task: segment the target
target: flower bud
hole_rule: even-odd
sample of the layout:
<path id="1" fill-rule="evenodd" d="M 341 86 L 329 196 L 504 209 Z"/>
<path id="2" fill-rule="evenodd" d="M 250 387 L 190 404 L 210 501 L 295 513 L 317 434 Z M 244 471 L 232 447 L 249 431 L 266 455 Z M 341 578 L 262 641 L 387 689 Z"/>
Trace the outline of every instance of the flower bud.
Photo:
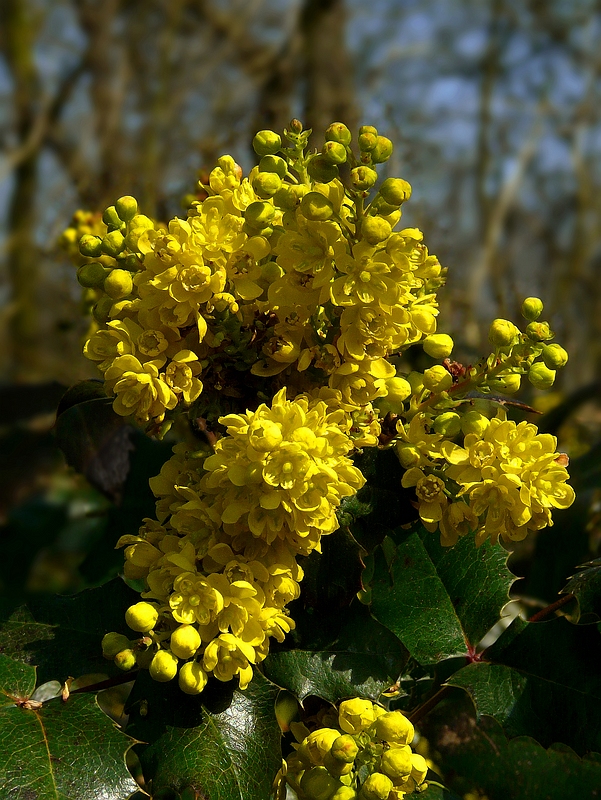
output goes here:
<path id="1" fill-rule="evenodd" d="M 436 433 L 449 437 L 454 437 L 461 431 L 461 416 L 455 412 L 444 412 L 436 417 L 433 422 L 433 428 Z"/>
<path id="2" fill-rule="evenodd" d="M 385 383 L 387 391 L 386 400 L 387 402 L 395 405 L 399 405 L 410 396 L 412 391 L 410 383 L 405 378 L 399 377 L 394 377 L 386 379 Z"/>
<path id="3" fill-rule="evenodd" d="M 361 232 L 362 238 L 366 240 L 369 244 L 375 245 L 386 240 L 392 232 L 391 224 L 381 217 L 373 216 L 367 216 L 363 218 L 361 225 Z"/>
<path id="4" fill-rule="evenodd" d="M 397 207 L 410 198 L 411 194 L 411 185 L 405 180 L 398 178 L 388 178 L 381 185 L 379 192 L 384 201 L 393 206 Z"/>
<path id="5" fill-rule="evenodd" d="M 158 619 L 158 611 L 156 607 L 146 602 L 138 602 L 127 609 L 125 616 L 125 620 L 128 626 L 135 631 L 145 633 L 153 629 Z"/>
<path id="6" fill-rule="evenodd" d="M 491 390 L 507 394 L 514 394 L 519 391 L 521 384 L 521 375 L 518 373 L 506 372 L 488 380 L 488 385 Z"/>
<path id="7" fill-rule="evenodd" d="M 466 435 L 472 433 L 481 436 L 484 434 L 490 424 L 490 420 L 486 416 L 475 410 L 471 410 L 463 415 L 461 422 L 461 429 L 465 436 Z"/>
<path id="8" fill-rule="evenodd" d="M 331 728 L 320 728 L 308 735 L 303 742 L 304 748 L 312 764 L 317 765 L 323 765 L 325 754 L 329 752 L 333 743 L 341 734 L 338 730 Z"/>
<path id="9" fill-rule="evenodd" d="M 111 660 L 120 652 L 130 647 L 130 641 L 126 636 L 113 632 L 108 632 L 103 638 L 101 644 L 104 658 Z"/>
<path id="10" fill-rule="evenodd" d="M 360 166 L 351 170 L 351 174 L 350 175 L 353 188 L 358 191 L 366 191 L 370 189 L 374 186 L 378 179 L 377 172 L 371 168 L 366 166 Z"/>
<path id="11" fill-rule="evenodd" d="M 179 687 L 184 693 L 192 695 L 198 694 L 203 691 L 207 683 L 208 678 L 206 673 L 199 662 L 192 661 L 184 664 L 179 671 L 178 679 Z"/>
<path id="12" fill-rule="evenodd" d="M 422 373 L 415 371 L 411 371 L 407 376 L 407 380 L 411 387 L 412 393 L 416 395 L 420 394 L 424 388 L 424 377 Z"/>
<path id="13" fill-rule="evenodd" d="M 102 220 L 107 226 L 112 228 L 119 229 L 123 222 L 116 210 L 115 206 L 109 206 L 104 212 L 102 216 Z"/>
<path id="14" fill-rule="evenodd" d="M 507 347 L 517 343 L 520 334 L 519 330 L 511 321 L 499 318 L 494 320 L 491 324 L 488 337 L 490 342 L 497 347 Z"/>
<path id="15" fill-rule="evenodd" d="M 310 177 L 315 181 L 322 183 L 327 183 L 338 178 L 339 174 L 338 167 L 329 160 L 323 154 L 319 154 L 311 158 L 307 166 L 307 170 Z"/>
<path id="16" fill-rule="evenodd" d="M 424 757 L 416 753 L 412 753 L 411 757 L 412 765 L 411 776 L 418 785 L 424 782 L 428 769 L 427 763 Z"/>
<path id="17" fill-rule="evenodd" d="M 120 254 L 125 248 L 125 239 L 122 233 L 118 230 L 113 230 L 105 235 L 102 241 L 102 251 L 108 255 L 114 257 Z"/>
<path id="18" fill-rule="evenodd" d="M 306 771 L 303 775 L 300 781 L 300 787 L 309 800 L 330 800 L 340 786 L 340 782 L 331 776 L 323 766 L 318 766 Z"/>
<path id="19" fill-rule="evenodd" d="M 454 345 L 453 339 L 448 334 L 432 334 L 427 336 L 426 336 L 422 343 L 424 351 L 433 358 L 442 359 L 449 357 L 453 349 Z"/>
<path id="20" fill-rule="evenodd" d="M 401 711 L 387 712 L 376 720 L 375 729 L 377 738 L 391 744 L 406 745 L 410 744 L 414 737 L 414 727 L 407 717 Z"/>
<path id="21" fill-rule="evenodd" d="M 548 389 L 553 385 L 556 375 L 556 371 L 548 368 L 543 362 L 536 362 L 530 366 L 528 374 L 528 379 L 534 387 L 543 390 Z"/>
<path id="22" fill-rule="evenodd" d="M 357 796 L 356 791 L 350 786 L 343 785 L 339 787 L 335 793 L 332 796 L 330 800 L 356 800 Z"/>
<path id="23" fill-rule="evenodd" d="M 358 754 L 359 750 L 358 746 L 354 738 L 348 734 L 344 734 L 339 736 L 332 744 L 330 752 L 334 758 L 345 763 L 352 763 Z"/>
<path id="24" fill-rule="evenodd" d="M 378 140 L 377 133 L 373 133 L 372 131 L 366 131 L 359 134 L 358 141 L 359 147 L 362 153 L 366 153 L 371 151 L 377 146 Z"/>
<path id="25" fill-rule="evenodd" d="M 130 221 L 138 212 L 138 204 L 136 199 L 132 196 L 125 195 L 121 197 L 116 201 L 115 206 L 116 211 L 120 219 L 126 222 Z"/>
<path id="26" fill-rule="evenodd" d="M 280 190 L 274 195 L 273 200 L 274 204 L 279 208 L 286 210 L 293 210 L 298 206 L 302 198 L 308 191 L 308 187 L 304 184 L 283 184 Z"/>
<path id="27" fill-rule="evenodd" d="M 100 256 L 102 253 L 102 238 L 91 234 L 84 234 L 79 241 L 79 250 L 82 255 L 95 258 Z"/>
<path id="28" fill-rule="evenodd" d="M 555 343 L 548 345 L 544 345 L 542 353 L 542 358 L 546 366 L 550 369 L 557 369 L 565 366 L 568 360 L 568 354 L 566 350 L 557 343 Z"/>
<path id="29" fill-rule="evenodd" d="M 337 165 L 345 163 L 347 159 L 347 154 L 346 147 L 340 143 L 332 141 L 327 141 L 322 150 L 323 155 L 326 160 Z"/>
<path id="30" fill-rule="evenodd" d="M 81 286 L 85 288 L 102 288 L 105 280 L 110 271 L 99 262 L 90 262 L 81 266 L 77 271 L 77 279 Z"/>
<path id="31" fill-rule="evenodd" d="M 333 777 L 338 778 L 350 774 L 353 770 L 353 763 L 346 763 L 333 757 L 331 750 L 325 754 L 323 761 L 323 765 Z"/>
<path id="32" fill-rule="evenodd" d="M 415 446 L 402 442 L 397 442 L 396 447 L 397 455 L 402 466 L 407 469 L 420 463 L 421 457 L 421 453 Z"/>
<path id="33" fill-rule="evenodd" d="M 176 675 L 178 667 L 178 659 L 174 654 L 166 650 L 159 650 L 154 656 L 150 664 L 149 671 L 151 677 L 158 682 L 166 682 L 172 680 Z"/>
<path id="34" fill-rule="evenodd" d="M 529 338 L 534 341 L 542 341 L 547 340 L 553 337 L 553 335 L 547 322 L 530 322 L 526 328 L 526 333 Z"/>
<path id="35" fill-rule="evenodd" d="M 314 221 L 322 221 L 330 219 L 334 212 L 332 204 L 325 196 L 318 192 L 313 191 L 306 194 L 303 198 L 300 205 L 300 211 L 306 219 Z"/>
<path id="36" fill-rule="evenodd" d="M 326 141 L 338 142 L 346 147 L 350 145 L 352 138 L 351 132 L 345 124 L 340 122 L 334 122 L 325 130 L 325 137 Z"/>
<path id="37" fill-rule="evenodd" d="M 339 726 L 345 733 L 356 734 L 368 728 L 373 723 L 374 719 L 373 702 L 359 698 L 354 698 L 341 702 L 339 709 Z"/>
<path id="38" fill-rule="evenodd" d="M 109 319 L 111 310 L 113 305 L 113 300 L 109 297 L 103 297 L 93 306 L 92 313 L 95 320 L 100 323 L 104 323 Z"/>
<path id="39" fill-rule="evenodd" d="M 262 201 L 255 201 L 246 208 L 244 215 L 246 223 L 253 229 L 260 230 L 267 226 L 272 221 L 275 214 L 275 207 L 270 203 Z"/>
<path id="40" fill-rule="evenodd" d="M 182 624 L 172 633 L 170 641 L 170 648 L 173 653 L 181 659 L 187 659 L 193 656 L 201 645 L 201 638 L 196 628 L 192 625 Z"/>
<path id="41" fill-rule="evenodd" d="M 133 282 L 131 272 L 121 269 L 114 269 L 109 273 L 105 279 L 103 287 L 107 295 L 115 300 L 122 299 L 130 295 L 133 290 Z"/>
<path id="42" fill-rule="evenodd" d="M 392 154 L 393 150 L 393 144 L 391 140 L 383 136 L 378 136 L 376 146 L 371 151 L 372 163 L 382 163 L 388 160 Z"/>
<path id="43" fill-rule="evenodd" d="M 274 172 L 259 172 L 252 180 L 252 186 L 258 196 L 263 199 L 272 198 L 281 187 L 282 181 L 279 175 Z"/>
<path id="44" fill-rule="evenodd" d="M 523 301 L 521 309 L 522 316 L 527 320 L 531 322 L 537 320 L 540 316 L 543 310 L 543 303 L 538 297 L 528 297 Z"/>
<path id="45" fill-rule="evenodd" d="M 259 171 L 261 172 L 276 173 L 282 180 L 286 176 L 288 169 L 288 165 L 285 159 L 275 155 L 267 155 L 262 157 L 259 163 Z"/>
<path id="46" fill-rule="evenodd" d="M 274 155 L 280 150 L 282 142 L 281 141 L 281 137 L 273 131 L 269 130 L 261 130 L 254 136 L 252 145 L 254 150 L 259 156 Z"/>
<path id="47" fill-rule="evenodd" d="M 393 787 L 393 781 L 386 775 L 379 772 L 374 772 L 367 777 L 361 788 L 360 797 L 366 800 L 387 800 L 389 794 Z"/>
<path id="48" fill-rule="evenodd" d="M 412 773 L 412 752 L 410 746 L 401 746 L 399 747 L 394 747 L 388 750 L 382 755 L 379 769 L 391 779 L 395 784 L 405 779 Z"/>
<path id="49" fill-rule="evenodd" d="M 123 650 L 122 650 L 115 655 L 114 660 L 115 665 L 120 669 L 124 671 L 130 671 L 136 664 L 136 656 L 132 649 L 128 648 Z"/>
<path id="50" fill-rule="evenodd" d="M 452 387 L 453 380 L 451 374 L 441 365 L 436 365 L 424 371 L 423 383 L 425 388 L 434 393 L 439 393 L 447 390 Z"/>

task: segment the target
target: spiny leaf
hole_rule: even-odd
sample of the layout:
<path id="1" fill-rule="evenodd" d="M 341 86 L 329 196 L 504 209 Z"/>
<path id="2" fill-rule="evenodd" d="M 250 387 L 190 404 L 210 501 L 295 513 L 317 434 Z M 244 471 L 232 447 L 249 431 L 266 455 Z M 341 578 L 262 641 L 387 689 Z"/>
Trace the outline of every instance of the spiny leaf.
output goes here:
<path id="1" fill-rule="evenodd" d="M 107 800 L 122 800 L 138 788 L 125 766 L 125 754 L 131 743 L 101 710 L 92 694 L 73 695 L 66 703 L 58 698 L 40 706 L 27 701 L 35 685 L 35 669 L 2 656 L 0 660 L 0 726 L 0 798 L 14 800 L 88 800 L 93 797 L 101 797 Z"/>
<path id="2" fill-rule="evenodd" d="M 452 548 L 442 548 L 438 536 L 423 530 L 406 535 L 404 531 L 398 531 L 386 538 L 375 554 L 374 573 L 370 583 L 372 614 L 398 637 L 416 660 L 423 664 L 432 664 L 446 658 L 470 653 L 488 630 L 497 622 L 502 608 L 508 600 L 508 592 L 514 577 L 506 567 L 507 553 L 500 547 L 487 542 L 476 549 L 473 535 L 466 535 Z"/>

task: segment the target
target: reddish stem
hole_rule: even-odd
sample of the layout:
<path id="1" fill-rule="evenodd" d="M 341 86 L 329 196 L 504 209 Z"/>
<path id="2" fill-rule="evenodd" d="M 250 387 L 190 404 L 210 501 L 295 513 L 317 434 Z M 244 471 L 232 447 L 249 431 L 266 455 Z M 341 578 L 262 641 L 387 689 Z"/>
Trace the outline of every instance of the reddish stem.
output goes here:
<path id="1" fill-rule="evenodd" d="M 553 603 L 540 610 L 527 621 L 532 622 L 537 622 L 542 620 L 550 615 L 560 608 L 572 601 L 575 597 L 575 595 L 571 593 L 565 595 Z"/>

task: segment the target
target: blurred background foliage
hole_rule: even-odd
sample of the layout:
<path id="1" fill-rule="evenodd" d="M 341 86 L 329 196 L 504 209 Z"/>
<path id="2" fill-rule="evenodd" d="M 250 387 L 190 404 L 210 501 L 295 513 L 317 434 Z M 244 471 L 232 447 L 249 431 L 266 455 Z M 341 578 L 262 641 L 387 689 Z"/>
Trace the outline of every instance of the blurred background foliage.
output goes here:
<path id="1" fill-rule="evenodd" d="M 533 421 L 560 437 L 560 447 L 570 454 L 578 504 L 556 517 L 556 526 L 520 544 L 509 563 L 524 578 L 513 586 L 515 595 L 534 611 L 554 601 L 577 565 L 597 556 L 601 534 L 601 414 L 599 410 L 601 347 L 601 2 L 594 0 L 257 0 L 0 0 L 0 524 L 0 589 L 9 608 L 31 591 L 71 592 L 102 583 L 118 572 L 122 557 L 110 549 L 121 533 L 134 532 L 141 517 L 154 511 L 146 480 L 169 454 L 169 444 L 152 443 L 127 426 L 100 437 L 75 413 L 62 418 L 72 440 L 82 442 L 82 469 L 91 483 L 67 467 L 56 442 L 55 409 L 67 386 L 97 374 L 80 353 L 86 326 L 75 270 L 57 243 L 76 209 L 101 210 L 123 193 L 137 196 L 143 213 L 163 220 L 184 212 L 181 199 L 226 151 L 248 170 L 254 161 L 249 142 L 257 128 L 281 129 L 294 115 L 319 133 L 332 121 L 374 125 L 396 144 L 385 174 L 406 178 L 414 188 L 403 222 L 424 229 L 428 246 L 450 270 L 447 287 L 441 294 L 441 330 L 458 338 L 457 358 L 469 363 L 485 351 L 489 320 L 500 315 L 518 320 L 522 297 L 540 295 L 559 341 L 571 355 L 551 395 L 524 394 L 524 399 L 546 413 Z M 98 459 L 111 476 L 98 479 Z M 114 452 L 126 453 L 115 466 Z"/>

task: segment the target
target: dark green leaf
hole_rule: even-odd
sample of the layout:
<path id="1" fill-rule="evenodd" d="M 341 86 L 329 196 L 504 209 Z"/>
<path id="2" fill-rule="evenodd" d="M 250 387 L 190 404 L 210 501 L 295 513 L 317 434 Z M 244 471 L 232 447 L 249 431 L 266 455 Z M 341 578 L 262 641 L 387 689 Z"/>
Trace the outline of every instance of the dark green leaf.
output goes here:
<path id="1" fill-rule="evenodd" d="M 584 623 L 597 621 L 601 616 L 601 559 L 596 559 L 581 565 L 580 570 L 569 580 L 562 593 L 571 593 L 575 595 L 578 601 L 579 612 L 577 621 Z"/>
<path id="2" fill-rule="evenodd" d="M 89 800 L 93 797 L 101 797 L 107 800 L 122 800 L 138 788 L 125 767 L 125 753 L 131 743 L 98 707 L 94 695 L 73 695 L 66 703 L 57 698 L 42 705 L 27 702 L 35 683 L 35 669 L 2 656 L 0 660 L 0 695 L 5 699 L 16 698 L 17 704 L 0 702 L 0 797 L 15 800 Z"/>
<path id="3" fill-rule="evenodd" d="M 85 673 L 98 672 L 114 673 L 116 669 L 111 662 L 103 659 L 101 651 L 101 639 L 104 634 L 112 630 L 131 634 L 124 621 L 124 613 L 129 606 L 140 597 L 119 578 L 101 587 L 88 590 L 72 596 L 50 596 L 32 597 L 27 606 L 19 608 L 0 627 L 0 652 L 25 663 L 38 666 L 38 676 L 42 682 L 52 679 L 65 680 L 68 676 L 76 677 Z"/>
<path id="4" fill-rule="evenodd" d="M 601 785 L 601 763 L 591 758 L 580 759 L 568 746 L 557 744 L 546 750 L 530 737 L 519 737 L 508 742 L 494 720 L 484 719 L 477 725 L 462 724 L 454 736 L 449 735 L 449 727 L 443 723 L 437 736 L 429 741 L 441 755 L 443 768 L 453 778 L 452 783 L 460 795 L 468 789 L 477 788 L 491 800 L 587 800 L 598 798 Z"/>
<path id="5" fill-rule="evenodd" d="M 442 548 L 436 535 L 423 530 L 406 535 L 398 544 L 388 536 L 376 553 L 374 574 L 371 582 L 372 614 L 398 637 L 417 661 L 423 664 L 433 664 L 445 658 L 471 653 L 487 631 L 497 622 L 502 608 L 508 600 L 508 592 L 514 577 L 506 567 L 507 553 L 500 547 L 487 542 L 476 549 L 473 535 L 465 536 L 452 548 Z"/>
<path id="6" fill-rule="evenodd" d="M 366 554 L 347 528 L 340 528 L 329 536 L 323 537 L 321 545 L 322 553 L 314 552 L 301 562 L 304 572 L 302 588 L 302 600 L 304 604 L 329 613 L 334 609 L 343 609 L 347 607 L 361 587 L 361 573 L 363 569 L 362 555 Z"/>
<path id="7" fill-rule="evenodd" d="M 289 650 L 272 651 L 263 664 L 263 671 L 270 680 L 295 694 L 301 701 L 309 695 L 315 695 L 333 703 L 352 696 L 360 696 L 375 699 L 396 681 L 407 661 L 408 655 L 396 637 L 371 617 L 367 609 L 356 605 L 345 613 L 346 620 L 336 638 L 322 648 L 308 649 L 297 648 Z M 317 624 L 315 618 L 307 624 Z"/>
<path id="8" fill-rule="evenodd" d="M 530 735 L 546 746 L 558 741 L 567 744 L 580 753 L 601 749 L 601 637 L 595 626 L 573 626 L 564 617 L 545 623 L 527 623 L 517 618 L 498 642 L 485 653 L 492 663 L 473 663 L 456 672 L 448 681 L 450 685 L 464 688 L 472 698 L 478 713 L 495 717 L 509 736 Z"/>
<path id="9" fill-rule="evenodd" d="M 130 708 L 130 725 L 127 730 L 149 745 L 138 750 L 146 780 L 151 782 L 153 796 L 159 796 L 171 790 L 179 795 L 184 789 L 190 789 L 205 800 L 266 800 L 270 795 L 272 783 L 281 765 L 280 731 L 275 718 L 274 706 L 278 689 L 257 673 L 244 693 L 225 684 L 209 687 L 198 697 L 185 696 L 174 681 L 169 684 L 156 684 L 143 672 L 136 682 Z"/>

